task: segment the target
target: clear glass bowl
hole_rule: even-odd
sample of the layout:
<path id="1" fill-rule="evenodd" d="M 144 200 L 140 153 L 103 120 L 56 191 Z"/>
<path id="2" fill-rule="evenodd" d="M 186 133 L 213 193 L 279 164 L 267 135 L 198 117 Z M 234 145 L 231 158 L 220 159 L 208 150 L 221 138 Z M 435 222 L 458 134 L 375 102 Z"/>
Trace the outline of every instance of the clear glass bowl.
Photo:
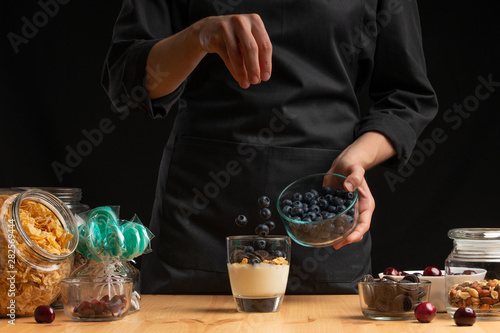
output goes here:
<path id="1" fill-rule="evenodd" d="M 449 230 L 448 235 L 453 241 L 454 246 L 452 251 L 445 261 L 447 301 L 447 312 L 452 316 L 459 307 L 470 307 L 475 311 L 478 320 L 500 320 L 500 228 L 458 228 Z"/>
<path id="2" fill-rule="evenodd" d="M 129 278 L 118 278 L 114 277 L 106 278 L 95 278 L 84 277 L 80 278 L 71 278 L 63 279 L 61 283 L 61 290 L 64 309 L 65 314 L 74 321 L 109 321 L 118 320 L 126 316 L 130 308 L 132 292 L 133 280 Z"/>
<path id="3" fill-rule="evenodd" d="M 430 292 L 431 282 L 426 280 L 421 280 L 417 283 L 381 282 L 381 278 L 371 282 L 358 282 L 359 295 L 361 308 L 363 315 L 370 319 L 383 320 L 407 320 L 415 318 L 414 313 L 416 306 L 423 302 L 427 302 L 429 297 Z"/>
<path id="4" fill-rule="evenodd" d="M 277 209 L 280 216 L 290 237 L 296 242 L 301 245 L 311 247 L 323 247 L 330 246 L 343 240 L 354 231 L 359 221 L 358 200 L 358 191 L 350 192 L 345 191 L 343 185 L 346 177 L 341 175 L 329 173 L 321 173 L 307 176 L 297 180 L 286 187 L 280 194 L 277 203 Z M 326 195 L 331 194 L 333 198 L 337 197 L 344 201 L 344 205 L 335 206 L 341 210 L 336 210 L 332 208 L 328 211 L 322 211 L 320 206 L 320 212 L 315 215 L 321 220 L 309 220 L 297 219 L 297 216 L 288 211 L 286 207 L 289 199 L 293 204 L 297 201 L 295 196 L 298 192 L 303 196 L 303 200 L 309 200 L 304 198 L 312 190 L 318 192 L 318 199 L 313 199 L 319 202 L 319 199 L 324 199 L 332 206 L 340 200 L 336 199 L 325 199 Z M 332 189 L 333 193 L 325 193 L 323 190 L 323 185 L 327 185 Z M 315 206 L 309 203 L 306 214 Z"/>

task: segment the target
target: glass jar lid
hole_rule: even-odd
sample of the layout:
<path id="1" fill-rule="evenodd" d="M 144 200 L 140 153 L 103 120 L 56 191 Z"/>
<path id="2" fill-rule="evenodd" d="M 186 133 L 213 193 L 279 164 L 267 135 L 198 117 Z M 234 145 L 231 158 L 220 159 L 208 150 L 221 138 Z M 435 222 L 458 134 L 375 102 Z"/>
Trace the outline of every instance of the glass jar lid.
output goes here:
<path id="1" fill-rule="evenodd" d="M 449 230 L 448 235 L 449 239 L 466 240 L 500 240 L 500 228 L 458 228 Z"/>

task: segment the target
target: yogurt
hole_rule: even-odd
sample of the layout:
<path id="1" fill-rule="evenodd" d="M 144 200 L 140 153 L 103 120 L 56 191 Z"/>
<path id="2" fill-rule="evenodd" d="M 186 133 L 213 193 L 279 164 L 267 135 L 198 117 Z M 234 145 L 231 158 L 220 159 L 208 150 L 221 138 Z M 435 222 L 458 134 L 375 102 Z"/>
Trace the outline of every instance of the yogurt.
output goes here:
<path id="1" fill-rule="evenodd" d="M 279 265 L 267 263 L 252 264 L 234 263 L 232 264 L 227 264 L 231 287 L 233 295 L 237 297 L 248 298 L 261 298 L 281 296 L 285 293 L 289 272 L 289 267 L 288 263 Z"/>

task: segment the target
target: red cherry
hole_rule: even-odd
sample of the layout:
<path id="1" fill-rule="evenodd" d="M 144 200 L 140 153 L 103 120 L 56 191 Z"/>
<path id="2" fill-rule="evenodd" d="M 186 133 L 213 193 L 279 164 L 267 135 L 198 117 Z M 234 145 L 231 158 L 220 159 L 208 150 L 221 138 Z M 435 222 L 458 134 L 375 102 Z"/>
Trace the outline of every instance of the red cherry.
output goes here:
<path id="1" fill-rule="evenodd" d="M 423 302 L 416 307 L 414 311 L 415 316 L 418 321 L 422 323 L 428 323 L 432 321 L 435 318 L 436 314 L 436 309 L 434 305 L 432 303 L 428 302 Z"/>
<path id="2" fill-rule="evenodd" d="M 465 307 L 461 307 L 456 310 L 456 311 L 453 317 L 454 320 L 457 326 L 471 326 L 475 323 L 476 319 L 476 315 L 473 309 L 471 308 Z"/>
<path id="3" fill-rule="evenodd" d="M 442 274 L 441 270 L 433 266 L 427 266 L 423 272 L 423 276 L 442 276 Z"/>
<path id="4" fill-rule="evenodd" d="M 51 323 L 54 321 L 55 317 L 55 313 L 52 307 L 47 305 L 41 305 L 36 308 L 34 313 L 34 317 L 37 323 Z"/>
<path id="5" fill-rule="evenodd" d="M 385 269 L 383 273 L 384 275 L 397 276 L 399 275 L 399 272 L 393 267 L 389 267 Z"/>

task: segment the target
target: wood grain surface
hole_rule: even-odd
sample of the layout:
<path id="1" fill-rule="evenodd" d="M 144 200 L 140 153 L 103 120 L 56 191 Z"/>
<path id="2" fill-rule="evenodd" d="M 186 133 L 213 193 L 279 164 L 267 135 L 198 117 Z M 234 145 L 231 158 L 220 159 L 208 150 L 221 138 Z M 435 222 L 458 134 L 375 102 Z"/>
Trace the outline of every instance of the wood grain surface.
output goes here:
<path id="1" fill-rule="evenodd" d="M 447 313 L 439 313 L 431 323 L 423 324 L 415 320 L 395 321 L 379 321 L 367 319 L 361 314 L 358 295 L 328 295 L 286 296 L 280 311 L 276 313 L 240 313 L 236 311 L 234 300 L 231 296 L 183 295 L 143 295 L 141 310 L 120 320 L 111 322 L 76 322 L 69 319 L 62 310 L 56 310 L 56 320 L 50 324 L 37 324 L 33 317 L 16 318 L 14 326 L 9 324 L 7 319 L 0 319 L 0 332 L 35 333 L 57 333 L 62 332 L 69 333 L 92 332 L 90 333 L 161 332 L 257 332 L 261 333 L 270 332 L 274 333 L 283 332 L 330 332 L 334 333 L 343 332 L 369 333 L 384 332 L 458 332 L 462 333 L 487 332 L 500 332 L 500 321 L 477 321 L 473 327 L 458 327 Z"/>

